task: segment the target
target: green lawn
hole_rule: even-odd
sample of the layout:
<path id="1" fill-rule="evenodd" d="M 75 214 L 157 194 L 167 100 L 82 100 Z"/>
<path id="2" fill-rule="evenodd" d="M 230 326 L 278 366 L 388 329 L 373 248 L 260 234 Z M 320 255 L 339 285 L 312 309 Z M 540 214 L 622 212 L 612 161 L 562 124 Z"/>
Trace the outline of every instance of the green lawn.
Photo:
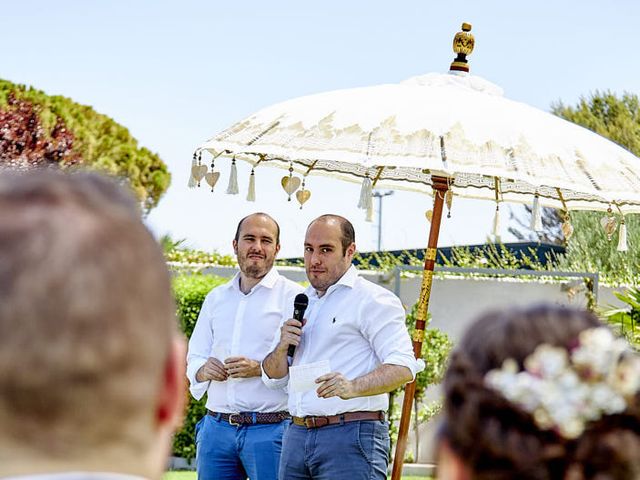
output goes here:
<path id="1" fill-rule="evenodd" d="M 196 480 L 196 476 L 195 472 L 189 471 L 171 471 L 166 473 L 163 480 Z M 429 480 L 431 477 L 423 477 L 410 476 L 406 477 L 402 477 L 402 480 Z"/>

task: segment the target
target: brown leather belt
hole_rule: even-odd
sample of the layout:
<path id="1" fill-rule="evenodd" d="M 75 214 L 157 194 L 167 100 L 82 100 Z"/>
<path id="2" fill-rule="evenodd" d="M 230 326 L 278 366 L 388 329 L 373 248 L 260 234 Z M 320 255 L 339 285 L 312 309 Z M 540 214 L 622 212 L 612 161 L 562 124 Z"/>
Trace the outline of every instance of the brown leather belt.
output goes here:
<path id="1" fill-rule="evenodd" d="M 318 428 L 330 425 L 366 420 L 376 420 L 385 421 L 385 411 L 358 411 L 356 412 L 347 412 L 340 414 L 329 416 L 313 416 L 299 417 L 293 416 L 292 420 L 295 425 L 304 426 L 309 429 L 312 428 Z"/>
<path id="2" fill-rule="evenodd" d="M 207 414 L 227 422 L 231 425 L 235 426 L 253 424 L 268 424 L 279 423 L 286 419 L 290 418 L 289 413 L 285 411 L 271 412 L 263 412 L 224 413 L 214 412 L 207 409 Z"/>

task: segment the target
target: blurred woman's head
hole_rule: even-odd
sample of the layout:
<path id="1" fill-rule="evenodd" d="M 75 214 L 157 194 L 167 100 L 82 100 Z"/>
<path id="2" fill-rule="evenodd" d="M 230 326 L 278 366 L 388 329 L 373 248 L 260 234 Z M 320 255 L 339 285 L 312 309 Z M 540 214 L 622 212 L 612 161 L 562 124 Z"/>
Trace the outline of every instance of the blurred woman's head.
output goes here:
<path id="1" fill-rule="evenodd" d="M 555 306 L 538 306 L 530 308 L 490 313 L 477 320 L 467 332 L 453 353 L 444 381 L 445 409 L 439 444 L 439 477 L 446 479 L 621 479 L 640 479 L 640 360 L 623 340 L 617 339 L 589 312 Z"/>

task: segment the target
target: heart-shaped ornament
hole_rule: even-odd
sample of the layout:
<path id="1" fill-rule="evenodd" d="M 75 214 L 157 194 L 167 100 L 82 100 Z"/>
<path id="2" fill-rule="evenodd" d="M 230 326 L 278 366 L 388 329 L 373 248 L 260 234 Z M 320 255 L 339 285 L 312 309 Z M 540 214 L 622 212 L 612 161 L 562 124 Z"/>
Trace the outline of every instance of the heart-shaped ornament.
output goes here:
<path id="1" fill-rule="evenodd" d="M 308 190 L 301 190 L 296 192 L 296 197 L 301 207 L 302 209 L 302 205 L 308 201 L 311 196 L 311 192 Z"/>
<path id="2" fill-rule="evenodd" d="M 425 216 L 428 221 L 431 222 L 433 217 L 433 211 L 431 210 L 429 210 L 425 212 Z"/>
<path id="3" fill-rule="evenodd" d="M 574 231 L 574 228 L 569 221 L 564 221 L 561 227 L 562 231 L 565 239 L 565 241 L 569 241 Z"/>
<path id="4" fill-rule="evenodd" d="M 291 176 L 292 177 L 286 176 L 281 179 L 281 184 L 286 193 L 290 196 L 300 187 L 301 183 L 300 178 Z"/>
<path id="5" fill-rule="evenodd" d="M 220 176 L 220 172 L 208 172 L 210 173 L 206 173 L 205 178 L 206 182 L 211 186 L 211 191 L 213 191 L 214 187 L 218 180 Z"/>
<path id="6" fill-rule="evenodd" d="M 617 222 L 615 216 L 604 216 L 600 222 L 607 236 L 608 240 L 610 240 L 615 232 L 617 227 Z"/>
<path id="7" fill-rule="evenodd" d="M 208 169 L 206 165 L 194 165 L 193 167 L 192 165 L 191 173 L 193 177 L 194 177 L 196 181 L 200 182 L 205 175 Z"/>

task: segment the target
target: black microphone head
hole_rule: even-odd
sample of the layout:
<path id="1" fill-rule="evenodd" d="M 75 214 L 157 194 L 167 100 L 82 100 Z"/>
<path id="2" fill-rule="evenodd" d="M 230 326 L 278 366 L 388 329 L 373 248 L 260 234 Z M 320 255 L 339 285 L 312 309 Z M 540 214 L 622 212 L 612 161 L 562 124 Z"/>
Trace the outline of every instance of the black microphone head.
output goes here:
<path id="1" fill-rule="evenodd" d="M 294 307 L 297 309 L 305 309 L 308 305 L 309 300 L 306 294 L 302 293 L 300 293 L 295 297 L 294 302 Z"/>

